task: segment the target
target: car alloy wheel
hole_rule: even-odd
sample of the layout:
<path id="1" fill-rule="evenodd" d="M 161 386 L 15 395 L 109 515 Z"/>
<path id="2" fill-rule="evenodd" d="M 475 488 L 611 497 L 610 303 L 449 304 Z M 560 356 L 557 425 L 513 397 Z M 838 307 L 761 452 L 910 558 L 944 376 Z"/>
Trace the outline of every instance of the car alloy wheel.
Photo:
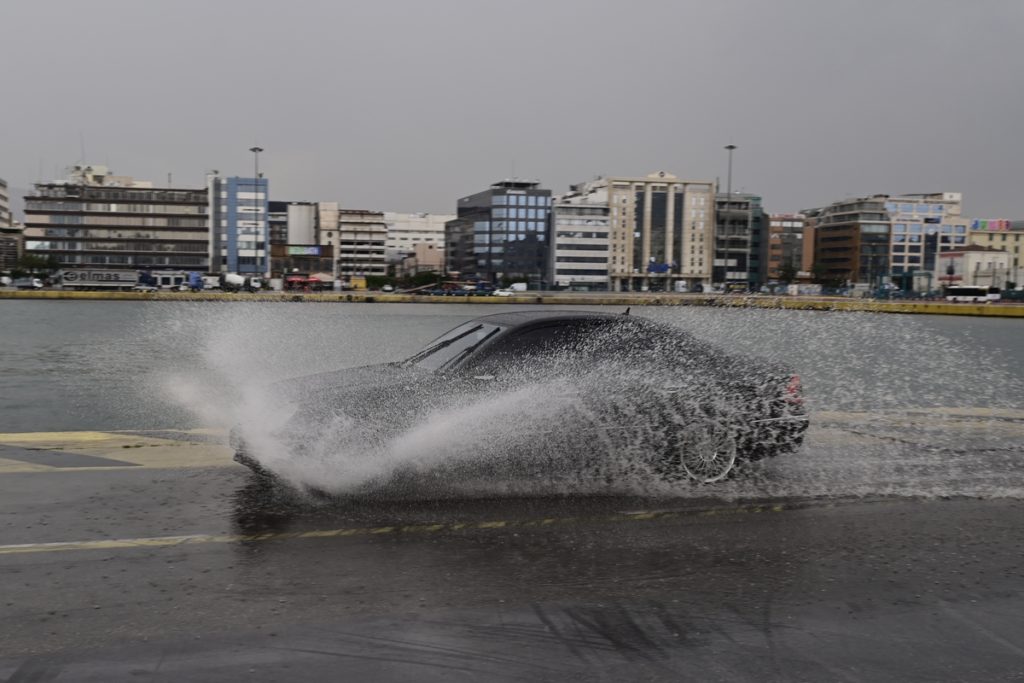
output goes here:
<path id="1" fill-rule="evenodd" d="M 718 482 L 728 478 L 735 468 L 737 456 L 737 441 L 735 435 L 728 429 L 716 424 L 706 424 L 692 427 L 688 430 L 681 446 L 680 463 L 687 476 L 696 483 L 707 484 Z"/>

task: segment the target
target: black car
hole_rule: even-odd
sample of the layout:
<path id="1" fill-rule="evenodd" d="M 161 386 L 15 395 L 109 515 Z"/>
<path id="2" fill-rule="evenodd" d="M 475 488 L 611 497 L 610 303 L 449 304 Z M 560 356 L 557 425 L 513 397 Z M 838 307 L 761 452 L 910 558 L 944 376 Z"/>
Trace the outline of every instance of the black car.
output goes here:
<path id="1" fill-rule="evenodd" d="M 732 475 L 742 463 L 794 450 L 800 445 L 807 424 L 798 377 L 769 363 L 726 353 L 680 329 L 636 316 L 570 311 L 523 311 L 484 316 L 462 324 L 426 345 L 423 350 L 404 361 L 319 374 L 288 381 L 277 388 L 279 397 L 300 407 L 284 426 L 274 431 L 269 454 L 251 446 L 244 428 L 231 432 L 236 460 L 262 475 L 277 476 L 282 465 L 300 458 L 330 459 L 332 452 L 357 453 L 359 458 L 388 458 L 398 441 L 425 440 L 417 431 L 444 423 L 449 415 L 460 414 L 463 425 L 480 420 L 480 441 L 470 449 L 477 457 L 456 454 L 467 437 L 451 438 L 452 460 L 514 463 L 520 472 L 542 467 L 595 468 L 613 460 L 631 471 L 669 481 L 718 482 Z"/>

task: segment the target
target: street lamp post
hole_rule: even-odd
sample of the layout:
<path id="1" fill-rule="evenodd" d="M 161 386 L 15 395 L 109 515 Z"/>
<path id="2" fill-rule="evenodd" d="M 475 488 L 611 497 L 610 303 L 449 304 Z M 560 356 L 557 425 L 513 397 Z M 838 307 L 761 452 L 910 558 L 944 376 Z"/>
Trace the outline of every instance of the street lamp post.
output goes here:
<path id="1" fill-rule="evenodd" d="M 736 145 L 730 144 L 724 147 L 728 152 L 728 162 L 727 185 L 727 209 L 728 207 L 728 202 L 731 197 L 732 164 L 733 152 L 737 147 Z"/>

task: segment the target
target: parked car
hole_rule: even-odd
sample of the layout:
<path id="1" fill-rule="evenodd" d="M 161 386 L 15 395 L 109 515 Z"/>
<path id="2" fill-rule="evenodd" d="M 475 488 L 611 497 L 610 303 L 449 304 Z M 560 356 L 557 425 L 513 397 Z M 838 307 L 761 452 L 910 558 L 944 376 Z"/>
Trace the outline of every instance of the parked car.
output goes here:
<path id="1" fill-rule="evenodd" d="M 521 424 L 527 439 L 510 458 L 527 461 L 536 456 L 589 466 L 605 458 L 626 458 L 663 480 L 715 483 L 733 475 L 741 463 L 792 451 L 800 445 L 807 423 L 798 376 L 770 363 L 726 353 L 677 328 L 634 316 L 581 312 L 526 311 L 485 316 L 464 323 L 426 345 L 423 350 L 404 361 L 324 373 L 287 381 L 274 391 L 300 405 L 297 412 L 273 438 L 293 458 L 306 457 L 316 441 L 328 438 L 339 423 L 351 425 L 351 431 L 337 436 L 350 451 L 354 431 L 360 444 L 385 444 L 423 422 L 425 417 L 497 401 L 533 385 L 541 387 L 532 402 L 551 406 L 536 418 L 545 424 Z M 263 475 L 274 476 L 274 456 L 265 462 L 249 445 L 242 427 L 231 434 L 236 460 Z M 494 413 L 492 418 L 512 423 L 528 419 L 513 413 Z"/>
<path id="2" fill-rule="evenodd" d="M 513 296 L 517 294 L 517 292 L 510 289 L 497 289 L 493 291 L 493 295 L 501 297 L 508 297 Z"/>

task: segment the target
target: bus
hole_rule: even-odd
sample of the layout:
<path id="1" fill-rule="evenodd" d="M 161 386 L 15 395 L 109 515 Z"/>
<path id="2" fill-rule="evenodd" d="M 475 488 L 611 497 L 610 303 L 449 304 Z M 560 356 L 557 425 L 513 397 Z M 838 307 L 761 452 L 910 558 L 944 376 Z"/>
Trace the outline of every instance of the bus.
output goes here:
<path id="1" fill-rule="evenodd" d="M 946 300 L 950 302 L 987 303 L 1001 300 L 1000 289 L 996 287 L 966 286 L 952 286 L 946 288 L 945 295 Z"/>

